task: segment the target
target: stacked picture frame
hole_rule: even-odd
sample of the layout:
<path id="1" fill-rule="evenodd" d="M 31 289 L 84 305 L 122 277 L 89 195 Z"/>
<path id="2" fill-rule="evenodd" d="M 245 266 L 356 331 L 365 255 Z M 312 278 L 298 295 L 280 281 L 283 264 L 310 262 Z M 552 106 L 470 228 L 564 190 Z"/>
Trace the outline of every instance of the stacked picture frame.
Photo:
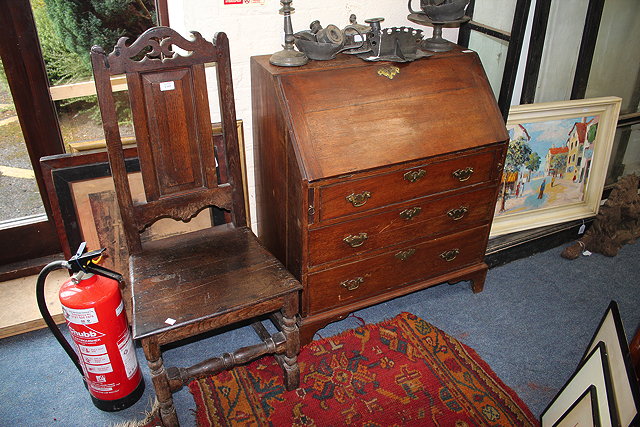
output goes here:
<path id="1" fill-rule="evenodd" d="M 628 344 L 617 303 L 611 301 L 585 352 L 577 369 L 547 407 L 541 414 L 541 426 L 569 426 L 573 427 L 592 426 L 602 427 L 615 426 L 634 426 L 640 424 L 640 391 L 632 363 Z"/>

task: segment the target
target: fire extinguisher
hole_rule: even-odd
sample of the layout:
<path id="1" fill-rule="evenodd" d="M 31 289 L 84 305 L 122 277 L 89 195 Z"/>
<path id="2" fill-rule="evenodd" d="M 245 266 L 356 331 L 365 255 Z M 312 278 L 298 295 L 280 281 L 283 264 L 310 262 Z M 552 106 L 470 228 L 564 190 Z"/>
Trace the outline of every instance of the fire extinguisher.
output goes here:
<path id="1" fill-rule="evenodd" d="M 117 411 L 127 408 L 139 400 L 144 390 L 144 382 L 137 360 L 134 346 L 119 286 L 122 276 L 97 264 L 94 260 L 102 255 L 105 249 L 84 253 L 87 244 L 83 242 L 74 256 L 67 261 L 55 261 L 45 266 L 37 278 L 36 293 L 39 309 L 47 325 L 78 369 L 96 407 L 105 411 Z M 62 308 L 75 349 L 71 346 L 53 320 L 47 308 L 44 293 L 44 287 L 47 275 L 56 269 L 68 269 L 73 273 L 70 279 L 61 286 L 59 296 Z"/>

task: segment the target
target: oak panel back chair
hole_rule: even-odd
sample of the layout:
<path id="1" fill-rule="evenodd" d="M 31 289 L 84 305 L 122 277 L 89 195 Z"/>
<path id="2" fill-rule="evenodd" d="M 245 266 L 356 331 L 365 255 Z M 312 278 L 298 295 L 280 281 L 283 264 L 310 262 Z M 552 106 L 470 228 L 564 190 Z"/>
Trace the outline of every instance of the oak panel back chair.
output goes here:
<path id="1" fill-rule="evenodd" d="M 165 425 L 178 425 L 172 394 L 192 379 L 211 374 L 268 353 L 274 353 L 285 372 L 285 384 L 289 390 L 298 386 L 299 378 L 297 359 L 299 336 L 296 323 L 300 285 L 270 253 L 264 249 L 247 225 L 237 133 L 228 40 L 224 33 L 217 33 L 212 44 L 195 31 L 189 41 L 168 27 L 156 27 L 146 31 L 130 45 L 122 37 L 109 55 L 97 45 L 92 48 L 91 57 L 107 147 L 126 243 L 130 254 L 129 271 L 133 304 L 133 335 L 143 346 L 161 409 L 161 416 Z M 270 334 L 260 321 L 252 324 L 263 342 L 208 360 L 188 368 L 164 368 L 161 346 L 232 324 L 268 315 L 277 327 L 277 333 Z M 126 75 L 146 201 L 133 202 L 128 182 L 110 77 L 121 74 Z M 150 242 L 141 242 L 140 232 L 158 219 L 166 217 L 186 221 L 210 205 L 229 211 L 230 223 Z M 207 63 L 215 63 L 223 136 L 216 144 L 212 138 L 205 71 Z"/>

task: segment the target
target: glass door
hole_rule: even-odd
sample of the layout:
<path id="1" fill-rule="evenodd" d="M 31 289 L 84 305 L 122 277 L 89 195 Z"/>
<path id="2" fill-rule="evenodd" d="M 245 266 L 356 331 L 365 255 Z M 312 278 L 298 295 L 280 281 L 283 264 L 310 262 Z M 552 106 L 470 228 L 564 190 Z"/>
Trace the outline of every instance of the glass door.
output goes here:
<path id="1" fill-rule="evenodd" d="M 91 45 L 113 46 L 120 36 L 136 36 L 154 24 L 156 6 L 154 0 L 124 0 L 119 2 L 60 0 L 0 0 L 0 30 L 0 57 L 3 66 L 0 75 L 0 193 L 3 197 L 0 209 L 0 241 L 12 243 L 0 248 L 0 266 L 56 253 L 60 250 L 50 211 L 49 202 L 39 167 L 39 159 L 44 156 L 86 149 L 94 149 L 105 144 L 95 100 L 89 56 Z M 124 107 L 122 113 L 122 132 L 125 137 L 131 135 L 130 120 Z M 166 0 L 159 1 L 166 23 Z"/>
<path id="2" fill-rule="evenodd" d="M 0 205 L 0 227 L 6 227 L 17 222 L 46 220 L 46 214 L 20 124 L 13 98 L 8 85 L 4 68 L 0 61 L 0 198 L 3 202 Z"/>

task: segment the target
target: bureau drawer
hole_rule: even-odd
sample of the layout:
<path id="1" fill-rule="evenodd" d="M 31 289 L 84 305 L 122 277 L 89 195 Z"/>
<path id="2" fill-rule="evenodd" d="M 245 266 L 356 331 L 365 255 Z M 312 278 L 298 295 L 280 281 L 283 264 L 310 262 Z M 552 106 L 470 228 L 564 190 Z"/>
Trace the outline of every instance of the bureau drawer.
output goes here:
<path id="1" fill-rule="evenodd" d="M 413 168 L 361 179 L 356 179 L 320 188 L 320 219 L 322 220 L 344 216 L 395 203 L 445 191 L 453 190 L 467 186 L 489 181 L 494 177 L 495 169 L 494 164 L 497 153 L 496 149 L 489 149 L 469 155 L 456 157 L 440 161 L 435 160 Z"/>
<path id="2" fill-rule="evenodd" d="M 408 203 L 400 204 L 381 213 L 325 227 L 315 229 L 309 232 L 309 265 L 317 265 L 418 238 L 448 232 L 453 232 L 489 221 L 495 207 L 495 187 L 491 186 L 476 190 L 437 199 L 431 198 L 416 199 Z"/>
<path id="3" fill-rule="evenodd" d="M 395 250 L 380 255 L 309 275 L 307 288 L 310 313 L 318 312 L 382 293 L 388 289 L 442 274 L 482 260 L 484 255 L 488 227 L 484 226 L 431 240 L 418 240 L 413 243 L 400 246 Z"/>

